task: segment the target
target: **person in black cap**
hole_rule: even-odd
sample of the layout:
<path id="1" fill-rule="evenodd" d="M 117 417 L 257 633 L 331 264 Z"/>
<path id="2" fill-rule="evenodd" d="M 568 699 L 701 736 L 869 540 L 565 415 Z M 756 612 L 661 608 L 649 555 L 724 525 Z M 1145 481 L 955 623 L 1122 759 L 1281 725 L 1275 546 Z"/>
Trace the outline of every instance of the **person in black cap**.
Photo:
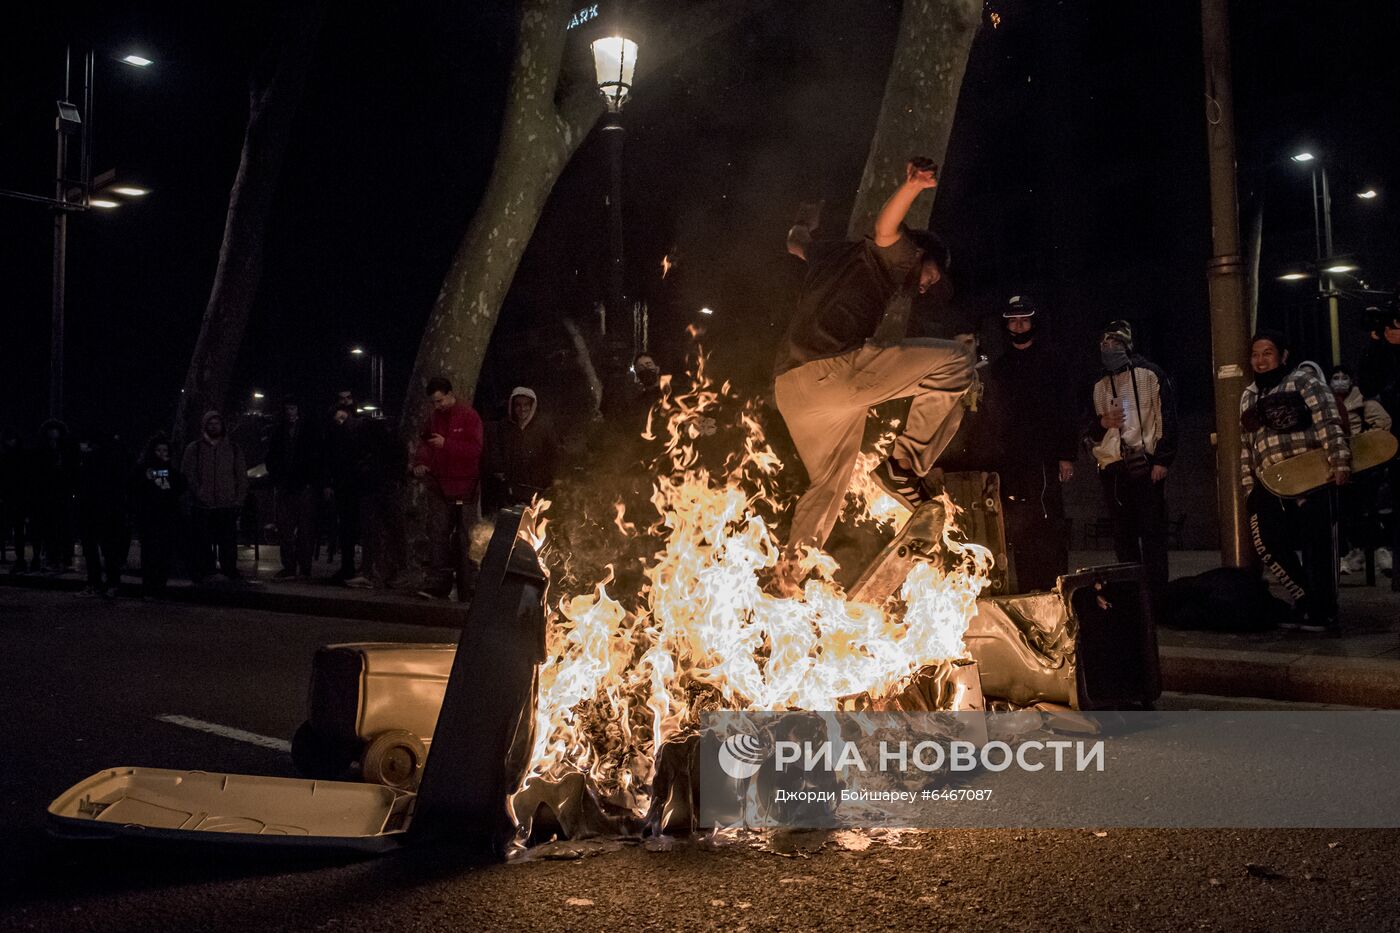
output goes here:
<path id="1" fill-rule="evenodd" d="M 1121 561 L 1143 563 L 1154 601 L 1160 601 L 1168 576 L 1165 480 L 1178 448 L 1178 425 L 1173 385 L 1163 370 L 1134 352 L 1133 333 L 1128 321 L 1116 320 L 1100 333 L 1099 347 L 1104 373 L 1093 387 L 1093 417 L 1085 433 L 1098 466 L 1106 505 L 1113 520 L 1116 558 Z"/>
<path id="2" fill-rule="evenodd" d="M 1071 479 L 1078 450 L 1073 385 L 1063 358 L 1042 334 L 1044 314 L 1028 296 L 1014 296 L 1003 313 L 1007 350 L 985 369 L 982 425 L 994 466 L 1000 477 L 1006 536 L 1011 549 L 1017 588 L 1022 592 L 1051 589 L 1068 569 L 1068 542 L 1061 485 Z"/>
<path id="3" fill-rule="evenodd" d="M 888 493 L 912 510 L 929 498 L 922 481 L 957 430 L 963 414 L 962 398 L 975 379 L 971 347 L 955 341 L 889 336 L 881 323 L 902 321 L 906 328 L 913 295 L 950 289 L 948 250 L 934 234 L 905 228 L 903 220 L 919 194 L 936 186 L 935 166 L 927 159 L 914 159 L 906 167 L 905 178 L 878 213 L 872 238 L 821 244 L 811 241 L 812 218 L 800 216 L 788 236 L 788 250 L 806 260 L 808 268 L 798 305 L 781 344 L 775 368 L 775 399 L 811 481 L 797 504 L 789 537 L 789 554 L 796 554 L 803 546 L 822 546 L 839 517 L 860 450 L 868 408 L 890 400 L 911 397 L 911 407 L 889 457 L 870 474 Z M 786 589 L 796 588 L 795 573 L 783 579 Z"/>

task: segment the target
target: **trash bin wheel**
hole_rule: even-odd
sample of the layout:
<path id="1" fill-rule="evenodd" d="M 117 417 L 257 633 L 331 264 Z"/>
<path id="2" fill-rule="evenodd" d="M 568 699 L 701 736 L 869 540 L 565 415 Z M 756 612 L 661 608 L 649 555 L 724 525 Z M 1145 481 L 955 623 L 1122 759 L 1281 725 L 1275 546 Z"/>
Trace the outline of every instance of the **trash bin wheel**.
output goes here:
<path id="1" fill-rule="evenodd" d="M 308 720 L 298 727 L 291 741 L 291 751 L 294 767 L 304 777 L 320 780 L 331 780 L 341 777 L 354 762 L 358 751 L 358 745 L 335 739 L 317 730 Z"/>
<path id="2" fill-rule="evenodd" d="M 365 750 L 361 759 L 363 779 L 367 782 L 377 783 L 400 790 L 412 790 L 418 786 L 426 756 L 425 744 L 414 734 L 405 730 L 389 730 L 375 736 Z"/>

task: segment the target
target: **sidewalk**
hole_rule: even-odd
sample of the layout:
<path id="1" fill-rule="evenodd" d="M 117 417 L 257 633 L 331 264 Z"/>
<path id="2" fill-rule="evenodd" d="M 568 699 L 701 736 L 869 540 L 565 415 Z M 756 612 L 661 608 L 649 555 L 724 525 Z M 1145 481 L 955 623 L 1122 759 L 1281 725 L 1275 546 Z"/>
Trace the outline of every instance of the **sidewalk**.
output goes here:
<path id="1" fill-rule="evenodd" d="M 330 578 L 339 568 L 338 562 L 316 561 L 310 580 L 274 580 L 275 574 L 281 569 L 278 548 L 264 545 L 256 562 L 253 547 L 239 547 L 239 567 L 247 582 L 238 584 L 216 576 L 211 583 L 197 587 L 183 577 L 170 580 L 166 598 L 175 601 L 305 615 L 313 615 L 443 627 L 459 626 L 464 622 L 469 604 L 442 599 L 426 599 L 409 590 L 354 589 L 333 583 Z M 19 575 L 7 574 L 8 567 L 0 568 L 0 584 L 51 590 L 79 592 L 86 586 L 84 563 L 80 555 L 75 558 L 75 571 L 59 574 L 33 572 Z M 139 596 L 140 571 L 124 573 L 121 596 Z M 140 546 L 133 542 L 127 563 L 139 567 Z"/>
<path id="2" fill-rule="evenodd" d="M 1158 629 L 1163 687 L 1173 692 L 1400 709 L 1400 596 L 1389 589 L 1389 577 L 1378 575 L 1376 587 L 1366 587 L 1362 575 L 1342 576 L 1340 637 L 1279 631 L 1253 634 Z M 467 605 L 441 600 L 428 600 L 406 591 L 356 590 L 330 583 L 336 564 L 316 563 L 311 581 L 273 581 L 280 564 L 275 547 L 265 547 L 255 564 L 251 547 L 240 549 L 240 567 L 252 582 L 246 586 L 222 583 L 197 588 L 182 580 L 170 583 L 171 600 L 300 614 L 447 627 L 459 626 L 465 621 Z M 8 575 L 0 571 L 0 583 L 37 588 L 78 591 L 86 584 L 82 573 Z M 1170 554 L 1172 578 L 1193 575 L 1219 566 L 1219 554 L 1212 551 L 1177 551 Z M 1089 567 L 1116 562 L 1111 551 L 1079 551 L 1071 554 L 1071 567 Z M 125 593 L 136 594 L 139 576 L 125 576 Z M 131 563 L 139 561 L 139 547 L 132 546 Z"/>
<path id="3" fill-rule="evenodd" d="M 1225 696 L 1248 696 L 1279 700 L 1400 709 L 1400 595 L 1390 590 L 1390 578 L 1378 572 L 1375 587 L 1366 587 L 1363 574 L 1342 575 L 1339 603 L 1342 634 L 1337 636 L 1278 631 L 1255 633 L 1207 632 L 1157 628 L 1164 690 Z M 1170 554 L 1171 578 L 1197 574 L 1220 566 L 1218 551 L 1175 551 Z M 1084 551 L 1071 553 L 1071 567 L 1112 563 L 1115 555 L 1106 551 Z M 1280 588 L 1273 587 L 1274 594 L 1286 599 Z"/>

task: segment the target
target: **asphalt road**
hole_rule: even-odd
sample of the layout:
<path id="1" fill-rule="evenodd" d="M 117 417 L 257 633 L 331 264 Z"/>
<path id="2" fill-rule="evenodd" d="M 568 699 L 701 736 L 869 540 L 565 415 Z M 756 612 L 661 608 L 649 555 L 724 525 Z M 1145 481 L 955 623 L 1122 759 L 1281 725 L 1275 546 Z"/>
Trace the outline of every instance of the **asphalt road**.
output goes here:
<path id="1" fill-rule="evenodd" d="M 5 698 L 0 728 L 5 756 L 1 769 L 0 930 L 387 930 L 866 929 L 1323 929 L 1400 930 L 1399 833 L 1392 831 L 943 830 L 870 840 L 845 837 L 784 855 L 739 844 L 715 848 L 683 843 L 668 851 L 604 844 L 590 857 L 483 867 L 467 865 L 452 849 L 429 849 L 358 861 L 290 860 L 56 842 L 44 834 L 44 807 L 59 792 L 87 775 L 117 764 L 291 776 L 287 753 L 167 723 L 155 717 L 177 715 L 286 740 L 303 717 L 311 652 L 324 642 L 368 640 L 451 641 L 449 630 L 127 601 L 105 603 L 59 594 L 0 589 L 0 676 Z"/>

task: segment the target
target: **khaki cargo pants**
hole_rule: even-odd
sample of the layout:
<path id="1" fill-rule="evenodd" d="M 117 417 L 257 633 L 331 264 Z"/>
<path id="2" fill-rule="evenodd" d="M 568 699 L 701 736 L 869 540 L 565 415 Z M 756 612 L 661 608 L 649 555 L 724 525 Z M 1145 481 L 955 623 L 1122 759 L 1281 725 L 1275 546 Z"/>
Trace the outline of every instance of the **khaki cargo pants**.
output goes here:
<path id="1" fill-rule="evenodd" d="M 908 339 L 891 346 L 867 345 L 843 355 L 809 362 L 776 377 L 775 399 L 810 478 L 810 486 L 797 503 L 788 547 L 822 546 L 838 520 L 861 446 L 868 409 L 887 401 L 911 396 L 913 400 L 901 434 L 896 439 L 890 456 L 910 463 L 918 476 L 926 475 L 959 428 L 963 410 L 961 397 L 974 381 L 974 359 L 970 347 L 956 341 L 933 339 Z"/>

